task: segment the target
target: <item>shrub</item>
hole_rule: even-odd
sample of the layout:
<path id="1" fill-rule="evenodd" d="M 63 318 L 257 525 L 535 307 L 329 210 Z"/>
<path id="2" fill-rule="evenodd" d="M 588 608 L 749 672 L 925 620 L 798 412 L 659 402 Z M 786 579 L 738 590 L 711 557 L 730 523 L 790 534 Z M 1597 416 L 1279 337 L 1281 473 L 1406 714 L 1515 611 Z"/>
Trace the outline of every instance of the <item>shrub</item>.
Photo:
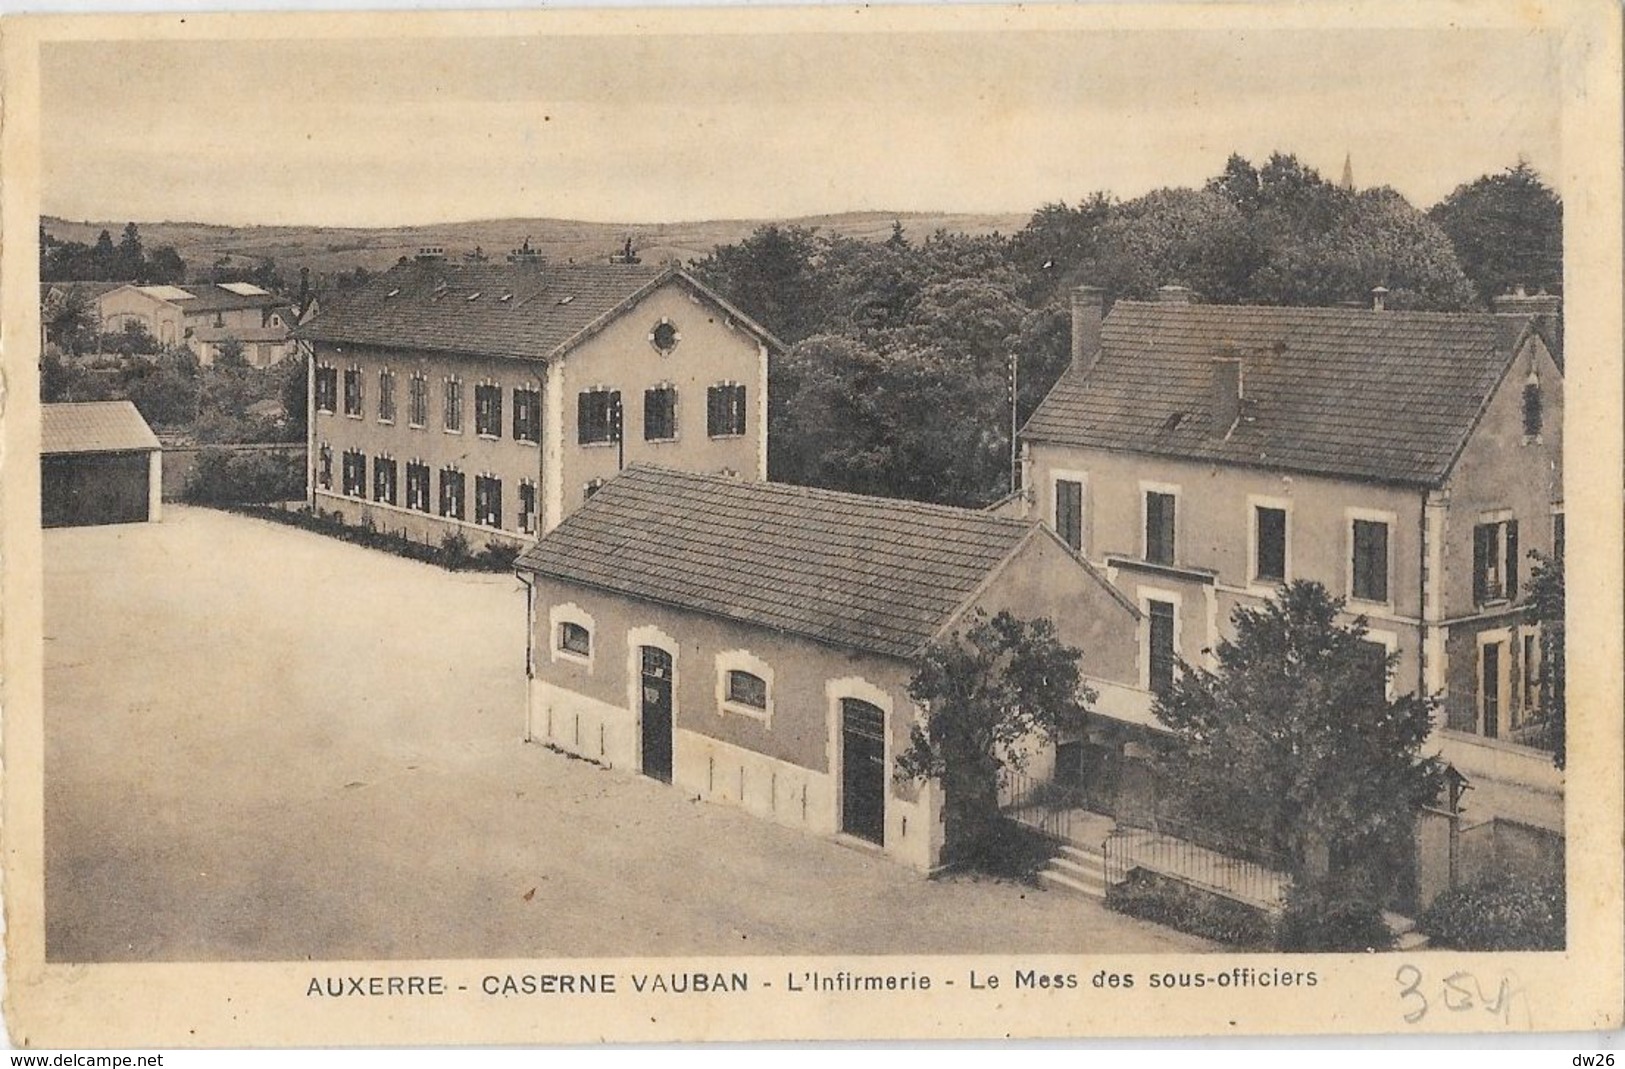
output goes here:
<path id="1" fill-rule="evenodd" d="M 304 460 L 299 453 L 281 454 L 258 451 L 234 451 L 228 448 L 209 446 L 199 451 L 193 468 L 188 474 L 183 491 L 184 500 L 195 503 L 220 505 L 262 503 L 298 498 L 304 493 Z"/>
<path id="2" fill-rule="evenodd" d="M 472 560 L 469 540 L 459 531 L 453 531 L 443 537 L 440 544 L 438 562 L 443 566 L 451 570 L 460 570 L 468 567 Z"/>
<path id="3" fill-rule="evenodd" d="M 1004 880 L 1013 880 L 1036 885 L 1038 873 L 1055 853 L 1055 843 L 1037 830 L 1010 819 L 1000 818 L 991 825 L 988 833 L 978 839 L 976 849 L 954 858 L 954 867 Z"/>
<path id="4" fill-rule="evenodd" d="M 1439 895 L 1420 919 L 1418 927 L 1439 947 L 1476 951 L 1537 950 L 1562 950 L 1565 946 L 1566 893 L 1561 882 L 1548 879 L 1514 884 L 1503 878 L 1450 889 Z"/>
<path id="5" fill-rule="evenodd" d="M 1349 893 L 1335 887 L 1294 887 L 1289 892 L 1277 936 L 1277 949 L 1291 951 L 1328 952 L 1355 952 L 1392 948 L 1395 936 L 1384 921 L 1381 907 L 1375 900 Z"/>
<path id="6" fill-rule="evenodd" d="M 475 565 L 483 570 L 495 572 L 503 572 L 512 571 L 516 560 L 520 552 L 520 547 L 514 544 L 492 540 L 483 547 L 475 559 Z"/>
<path id="7" fill-rule="evenodd" d="M 1126 881 L 1108 887 L 1107 904 L 1115 910 L 1192 934 L 1241 947 L 1262 949 L 1273 945 L 1275 936 L 1273 919 L 1262 909 L 1202 889 L 1142 868 L 1130 870 Z"/>

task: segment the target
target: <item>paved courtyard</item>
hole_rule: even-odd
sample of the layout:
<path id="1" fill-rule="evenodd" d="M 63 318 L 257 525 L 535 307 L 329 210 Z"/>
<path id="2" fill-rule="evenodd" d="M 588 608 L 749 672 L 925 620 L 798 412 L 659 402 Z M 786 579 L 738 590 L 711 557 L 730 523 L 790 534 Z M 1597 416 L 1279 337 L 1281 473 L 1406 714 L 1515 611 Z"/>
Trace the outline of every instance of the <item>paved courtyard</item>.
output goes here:
<path id="1" fill-rule="evenodd" d="M 221 513 L 166 506 L 163 524 L 46 531 L 46 754 L 45 819 L 47 954 L 52 961 L 152 961 L 583 956 L 643 954 L 1136 952 L 1206 948 L 1202 941 L 1112 913 L 1089 901 L 1013 884 L 959 877 L 931 882 L 889 861 L 687 798 L 671 787 L 522 744 L 524 601 L 513 576 L 459 575 L 273 524 Z"/>

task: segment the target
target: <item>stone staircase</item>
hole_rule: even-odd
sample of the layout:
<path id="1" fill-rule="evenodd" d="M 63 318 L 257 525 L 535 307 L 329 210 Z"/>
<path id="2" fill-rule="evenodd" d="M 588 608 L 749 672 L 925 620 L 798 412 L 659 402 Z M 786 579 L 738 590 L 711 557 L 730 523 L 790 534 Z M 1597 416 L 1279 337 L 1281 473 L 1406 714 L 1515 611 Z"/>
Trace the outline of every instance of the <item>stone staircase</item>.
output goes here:
<path id="1" fill-rule="evenodd" d="M 1064 844 L 1039 872 L 1037 877 L 1040 884 L 1048 889 L 1104 901 L 1107 887 L 1104 855 L 1097 849 L 1091 849 L 1071 844 Z"/>
<path id="2" fill-rule="evenodd" d="M 1426 948 L 1429 944 L 1428 937 L 1416 929 L 1415 920 L 1385 910 L 1383 914 L 1384 923 L 1395 936 L 1394 950 L 1414 950 Z"/>

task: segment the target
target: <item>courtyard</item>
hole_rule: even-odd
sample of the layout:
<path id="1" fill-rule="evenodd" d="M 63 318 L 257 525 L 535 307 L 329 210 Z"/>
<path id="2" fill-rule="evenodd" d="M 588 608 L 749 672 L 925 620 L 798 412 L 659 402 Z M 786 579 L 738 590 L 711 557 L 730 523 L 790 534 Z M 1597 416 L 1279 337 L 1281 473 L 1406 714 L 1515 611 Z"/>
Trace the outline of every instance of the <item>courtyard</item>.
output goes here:
<path id="1" fill-rule="evenodd" d="M 458 574 L 243 516 L 166 505 L 163 522 L 45 532 L 45 873 L 49 961 L 191 961 L 715 954 L 1152 952 L 1208 949 L 1207 942 L 1110 912 L 1094 902 L 1013 883 L 959 876 L 929 880 L 879 857 L 692 800 L 668 786 L 523 743 L 525 610 L 521 586 L 512 575 Z"/>

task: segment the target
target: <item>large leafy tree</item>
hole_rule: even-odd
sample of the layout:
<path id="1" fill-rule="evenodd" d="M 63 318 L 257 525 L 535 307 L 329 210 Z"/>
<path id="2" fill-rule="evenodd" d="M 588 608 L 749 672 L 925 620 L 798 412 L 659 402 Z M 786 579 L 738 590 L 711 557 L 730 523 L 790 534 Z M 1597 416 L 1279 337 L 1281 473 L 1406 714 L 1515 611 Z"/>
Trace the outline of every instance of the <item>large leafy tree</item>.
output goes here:
<path id="1" fill-rule="evenodd" d="M 993 617 L 978 609 L 963 629 L 929 646 L 920 658 L 908 688 L 909 695 L 925 712 L 912 728 L 909 746 L 897 757 L 897 776 L 904 781 L 935 781 L 944 788 L 946 837 L 945 852 L 950 859 L 976 862 L 992 848 L 998 824 L 998 789 L 1001 772 L 1023 768 L 1033 744 L 1053 740 L 1063 731 L 1081 728 L 1095 693 L 1081 681 L 1081 650 L 1062 644 L 1049 618 L 1023 619 L 1002 611 Z"/>
<path id="2" fill-rule="evenodd" d="M 1186 814 L 1233 840 L 1261 846 L 1283 858 L 1299 900 L 1314 902 L 1318 917 L 1331 917 L 1353 909 L 1370 918 L 1402 882 L 1413 846 L 1413 820 L 1419 807 L 1435 799 L 1443 782 L 1439 760 L 1421 754 L 1431 726 L 1431 703 L 1412 694 L 1389 698 L 1384 687 L 1394 662 L 1369 641 L 1364 617 L 1341 623 L 1343 603 L 1318 583 L 1298 580 L 1258 607 L 1239 606 L 1232 615 L 1234 637 L 1217 644 L 1217 670 L 1187 665 L 1156 704 L 1157 716 L 1173 731 L 1173 745 L 1161 759 L 1161 774 Z"/>
<path id="3" fill-rule="evenodd" d="M 820 248 L 816 233 L 810 228 L 771 224 L 760 227 L 738 244 L 718 246 L 711 255 L 690 265 L 697 275 L 728 296 L 756 320 L 787 342 L 796 342 L 817 332 L 823 327 L 823 280 L 814 267 Z"/>
<path id="4" fill-rule="evenodd" d="M 1525 601 L 1534 620 L 1540 624 L 1541 669 L 1539 674 L 1542 709 L 1547 718 L 1554 763 L 1559 769 L 1566 766 L 1566 680 L 1565 589 L 1563 558 L 1532 550 L 1529 555 L 1536 561 L 1527 583 Z"/>
<path id="5" fill-rule="evenodd" d="M 1562 202 L 1527 162 L 1523 160 L 1500 174 L 1483 176 L 1458 188 L 1427 213 L 1453 244 L 1462 267 L 1483 303 L 1520 285 L 1557 292 L 1563 285 Z"/>

